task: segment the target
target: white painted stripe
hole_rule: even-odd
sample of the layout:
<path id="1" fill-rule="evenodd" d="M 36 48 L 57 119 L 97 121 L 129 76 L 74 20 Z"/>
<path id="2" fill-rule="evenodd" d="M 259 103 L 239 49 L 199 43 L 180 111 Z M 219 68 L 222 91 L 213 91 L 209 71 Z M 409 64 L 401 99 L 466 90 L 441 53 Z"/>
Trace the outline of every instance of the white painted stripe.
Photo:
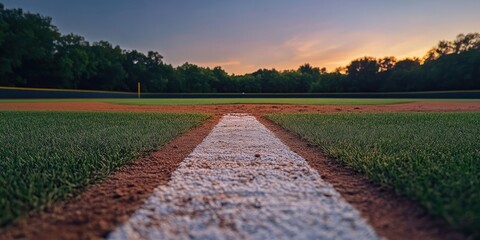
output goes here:
<path id="1" fill-rule="evenodd" d="M 168 186 L 160 186 L 138 211 L 134 213 L 129 221 L 110 234 L 109 239 L 378 239 L 377 235 L 355 209 L 342 199 L 332 186 L 321 179 L 319 174 L 307 164 L 305 160 L 293 152 L 252 116 L 237 114 L 231 114 L 223 117 L 219 123 L 203 141 L 180 165 L 174 173 Z"/>

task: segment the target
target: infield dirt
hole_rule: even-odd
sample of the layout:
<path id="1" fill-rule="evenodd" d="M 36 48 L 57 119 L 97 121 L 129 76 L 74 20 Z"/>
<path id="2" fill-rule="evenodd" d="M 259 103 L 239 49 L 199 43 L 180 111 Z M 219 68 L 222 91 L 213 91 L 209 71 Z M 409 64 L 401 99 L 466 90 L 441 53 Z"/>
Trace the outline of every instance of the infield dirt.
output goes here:
<path id="1" fill-rule="evenodd" d="M 306 112 L 321 113 L 344 112 L 463 112 L 480 111 L 480 101 L 475 102 L 417 102 L 397 104 L 379 105 L 304 105 L 282 104 L 238 104 L 208 105 L 190 105 L 168 106 L 144 106 L 136 105 L 116 104 L 100 102 L 55 102 L 21 103 L 0 103 L 0 110 L 46 110 L 69 111 L 150 111 L 173 112 L 198 112 L 214 114 L 220 116 L 224 114 L 237 112 L 242 113 L 248 113 L 256 116 L 260 116 L 266 113 L 293 112 Z"/>

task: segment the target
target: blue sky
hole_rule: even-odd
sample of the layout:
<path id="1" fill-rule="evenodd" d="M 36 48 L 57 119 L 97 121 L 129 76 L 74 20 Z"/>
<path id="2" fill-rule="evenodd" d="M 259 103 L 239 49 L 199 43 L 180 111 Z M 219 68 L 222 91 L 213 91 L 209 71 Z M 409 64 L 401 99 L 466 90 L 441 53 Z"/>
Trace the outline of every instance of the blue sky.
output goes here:
<path id="1" fill-rule="evenodd" d="M 25 10 L 52 17 L 54 23 L 62 33 L 74 33 L 84 36 L 90 41 L 107 40 L 124 48 L 143 51 L 154 50 L 160 52 L 165 58 L 166 62 L 178 65 L 187 61 L 204 66 L 221 66 L 231 73 L 241 74 L 254 71 L 260 68 L 293 69 L 304 63 L 308 63 L 333 70 L 337 67 L 347 65 L 352 59 L 368 55 L 376 57 L 395 56 L 400 58 L 412 56 L 422 56 L 440 40 L 452 40 L 458 33 L 480 32 L 480 0 L 404 0 L 400 1 L 362 0 L 337 0 L 333 1 L 311 0 L 176 0 L 169 1 L 151 0 L 88 0 L 76 1 L 54 0 L 8 0 L 3 2 L 7 8 L 21 7 Z"/>

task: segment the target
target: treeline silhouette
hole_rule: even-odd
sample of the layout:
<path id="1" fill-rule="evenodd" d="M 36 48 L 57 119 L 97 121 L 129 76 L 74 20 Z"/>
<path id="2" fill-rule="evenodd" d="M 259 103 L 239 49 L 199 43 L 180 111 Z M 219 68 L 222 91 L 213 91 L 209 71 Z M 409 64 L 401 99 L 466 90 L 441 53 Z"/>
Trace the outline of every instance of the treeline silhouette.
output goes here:
<path id="1" fill-rule="evenodd" d="M 446 90 L 463 90 L 480 89 L 480 33 L 459 34 L 453 41 L 440 41 L 437 46 L 428 51 L 423 59 L 409 58 L 398 60 L 394 57 L 377 58 L 367 57 L 354 60 L 347 66 L 339 68 L 332 72 L 327 72 L 325 68 L 320 68 L 305 64 L 294 70 L 278 71 L 274 69 L 261 69 L 250 74 L 238 75 L 229 74 L 220 67 L 207 68 L 188 63 L 175 67 L 164 62 L 161 53 L 150 51 L 146 54 L 133 50 L 125 50 L 106 41 L 89 43 L 84 37 L 74 34 L 62 35 L 56 26 L 52 25 L 51 18 L 17 9 L 6 9 L 0 3 L 0 86 L 36 87 L 129 91 L 136 91 L 138 81 L 142 82 L 142 92 L 214 92 L 233 93 L 237 92 L 262 93 L 349 92 L 402 91 Z"/>

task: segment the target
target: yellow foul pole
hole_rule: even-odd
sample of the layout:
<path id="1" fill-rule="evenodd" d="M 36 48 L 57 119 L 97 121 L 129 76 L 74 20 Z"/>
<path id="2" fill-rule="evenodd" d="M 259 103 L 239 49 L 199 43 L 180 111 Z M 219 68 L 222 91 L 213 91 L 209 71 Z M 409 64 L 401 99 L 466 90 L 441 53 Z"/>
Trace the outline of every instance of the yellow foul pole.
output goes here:
<path id="1" fill-rule="evenodd" d="M 140 98 L 141 90 L 141 86 L 139 80 L 137 86 L 138 94 L 138 98 Z"/>

